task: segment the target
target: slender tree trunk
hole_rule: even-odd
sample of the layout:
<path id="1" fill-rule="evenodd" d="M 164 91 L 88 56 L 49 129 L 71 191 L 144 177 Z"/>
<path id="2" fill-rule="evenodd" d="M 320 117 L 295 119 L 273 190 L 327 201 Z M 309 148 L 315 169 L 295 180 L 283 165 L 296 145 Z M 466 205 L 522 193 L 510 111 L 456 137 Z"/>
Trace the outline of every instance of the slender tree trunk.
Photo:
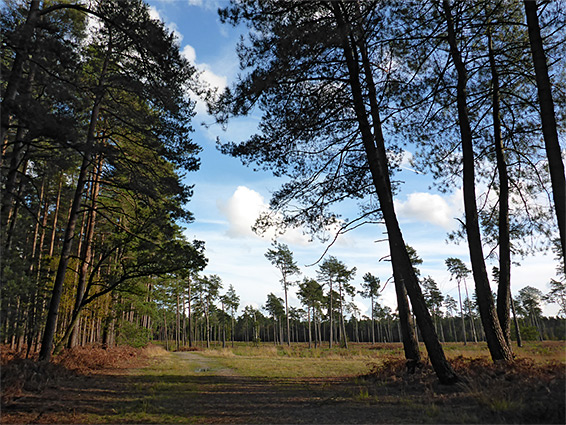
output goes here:
<path id="1" fill-rule="evenodd" d="M 95 137 L 96 127 L 100 111 L 101 104 L 104 94 L 104 82 L 109 63 L 111 48 L 111 44 L 108 49 L 101 73 L 98 86 L 99 92 L 95 100 L 91 115 L 85 150 L 77 182 L 68 222 L 65 233 L 57 274 L 55 279 L 44 332 L 39 358 L 40 360 L 49 361 L 51 357 L 57 322 L 58 312 L 66 273 L 71 253 L 72 245 L 75 234 L 75 230 L 81 205 L 81 200 L 86 181 L 87 173 L 91 160 L 95 143 Z"/>
<path id="2" fill-rule="evenodd" d="M 344 51 L 349 74 L 349 80 L 354 102 L 354 107 L 358 121 L 370 169 L 387 229 L 394 276 L 397 285 L 405 287 L 409 295 L 433 367 L 441 383 L 454 383 L 458 379 L 453 369 L 446 359 L 444 352 L 436 334 L 432 320 L 413 269 L 397 219 L 394 208 L 391 186 L 389 179 L 385 143 L 381 129 L 381 124 L 377 102 L 377 97 L 369 60 L 363 40 L 355 40 L 350 44 L 348 40 L 349 31 L 343 17 L 340 4 L 332 3 L 332 7 L 338 22 L 342 37 Z M 372 135 L 360 82 L 360 72 L 358 63 L 353 56 L 357 56 L 355 42 L 359 45 L 362 56 L 365 80 L 369 90 L 369 97 L 374 127 L 374 134 Z M 416 338 L 413 334 L 410 339 L 406 338 L 403 342 L 409 367 L 413 367 L 420 363 L 420 354 Z M 405 326 L 405 332 L 409 334 L 413 328 L 410 323 Z M 410 320 L 410 314 L 404 318 Z"/>
<path id="3" fill-rule="evenodd" d="M 500 110 L 500 93 L 499 74 L 497 70 L 493 48 L 492 38 L 490 29 L 488 29 L 488 44 L 490 68 L 492 77 L 492 101 L 493 107 L 492 112 L 493 118 L 494 144 L 499 180 L 499 216 L 498 220 L 499 234 L 499 277 L 497 299 L 497 314 L 506 342 L 510 347 L 510 272 L 511 268 L 510 247 L 509 224 L 509 180 L 503 143 L 501 133 Z"/>
<path id="4" fill-rule="evenodd" d="M 180 299 L 178 291 L 177 290 L 176 299 L 176 336 L 175 340 L 176 344 L 176 350 L 178 351 L 180 347 Z"/>
<path id="5" fill-rule="evenodd" d="M 459 299 L 461 318 L 462 323 L 463 339 L 464 345 L 467 345 L 467 340 L 465 323 L 465 319 L 463 311 L 463 306 L 462 302 L 461 293 L 460 282 L 458 282 L 458 289 Z"/>
<path id="6" fill-rule="evenodd" d="M 466 297 L 468 301 L 467 308 L 468 306 L 468 314 L 469 314 L 472 333 L 474 343 L 477 343 L 478 341 L 477 335 L 474 322 L 474 318 L 472 312 L 471 305 L 471 301 L 467 288 L 466 282 L 464 280 L 464 284 L 466 295 Z"/>
<path id="7" fill-rule="evenodd" d="M 169 351 L 169 342 L 167 325 L 166 310 L 164 309 L 163 308 L 164 327 L 164 335 L 166 347 L 166 350 Z"/>
<path id="8" fill-rule="evenodd" d="M 61 171 L 59 179 L 59 183 L 54 212 L 53 215 L 53 220 L 51 236 L 49 249 L 48 254 L 52 258 L 55 244 L 55 239 L 57 231 L 57 225 L 60 205 L 62 189 L 63 177 L 63 172 Z"/>
<path id="9" fill-rule="evenodd" d="M 541 116 L 542 128 L 550 173 L 553 192 L 553 197 L 556 213 L 562 250 L 562 258 L 566 258 L 566 180 L 564 163 L 562 161 L 562 154 L 559 141 L 550 81 L 544 48 L 540 30 L 539 20 L 537 14 L 537 0 L 524 0 L 528 31 L 535 72 Z"/>
<path id="10" fill-rule="evenodd" d="M 308 328 L 308 347 L 310 350 L 312 342 L 311 325 L 311 308 L 307 306 L 307 310 Z"/>
<path id="11" fill-rule="evenodd" d="M 288 308 L 287 289 L 287 283 L 285 279 L 284 278 L 283 287 L 284 285 L 285 301 L 285 312 L 286 316 L 287 336 L 287 345 L 290 346 L 290 328 L 289 315 Z"/>
<path id="12" fill-rule="evenodd" d="M 387 229 L 392 263 L 405 356 L 410 364 L 419 364 L 421 360 L 420 352 L 407 297 L 407 285 L 411 286 L 413 297 L 417 297 L 420 292 L 420 287 L 414 274 L 397 219 L 394 208 L 384 138 L 382 132 L 376 93 L 370 62 L 365 45 L 362 39 L 358 40 L 350 33 L 351 43 L 344 33 L 344 46 L 350 77 L 350 84 L 353 89 L 355 108 L 370 169 Z M 358 52 L 357 43 L 362 57 L 363 71 L 367 82 L 373 127 L 373 136 L 365 108 L 360 82 L 360 71 L 357 58 Z M 438 349 L 442 350 L 439 343 L 436 348 L 432 349 L 432 358 Z M 427 326 L 426 321 L 423 315 L 423 326 Z M 426 307 L 423 297 L 421 307 Z M 433 329 L 432 321 L 429 316 L 430 325 Z"/>
<path id="13" fill-rule="evenodd" d="M 329 318 L 329 329 L 330 327 L 329 334 L 329 348 L 332 349 L 333 339 L 333 308 L 332 304 L 333 300 L 332 291 L 332 282 L 330 279 L 330 297 Z"/>
<path id="14" fill-rule="evenodd" d="M 192 347 L 193 343 L 193 339 L 192 328 L 193 328 L 192 323 L 191 300 L 191 281 L 189 276 L 188 283 L 188 288 L 187 286 L 188 294 L 187 298 L 188 308 L 188 324 L 189 328 L 188 332 L 189 342 L 188 340 L 189 346 L 190 347 Z"/>
<path id="15" fill-rule="evenodd" d="M 372 294 L 371 299 L 371 328 L 372 344 L 375 344 L 375 328 L 374 309 L 374 299 Z"/>
<path id="16" fill-rule="evenodd" d="M 183 292 L 182 301 L 182 343 L 183 347 L 185 347 L 187 342 L 187 338 L 186 319 L 186 304 L 184 294 Z"/>
<path id="17" fill-rule="evenodd" d="M 497 316 L 485 264 L 478 218 L 475 190 L 475 161 L 473 147 L 473 141 L 467 106 L 467 72 L 458 48 L 449 1 L 443 0 L 443 7 L 447 24 L 450 53 L 458 74 L 457 93 L 458 122 L 460 127 L 463 159 L 463 184 L 466 231 L 479 309 L 489 349 L 493 360 L 512 361 L 512 353 L 506 341 Z"/>
<path id="18" fill-rule="evenodd" d="M 226 329 L 225 318 L 224 303 L 222 300 L 221 304 L 222 310 L 222 327 L 223 325 L 222 334 L 222 348 L 226 348 Z"/>
<path id="19" fill-rule="evenodd" d="M 93 249 L 94 231 L 96 224 L 97 206 L 96 208 L 99 190 L 103 159 L 102 155 L 100 155 L 97 163 L 95 169 L 92 174 L 91 192 L 90 196 L 91 200 L 90 205 L 90 209 L 86 223 L 86 230 L 82 245 L 81 260 L 76 291 L 74 310 L 74 314 L 79 316 L 82 306 L 82 302 L 85 290 L 89 268 L 91 264 L 93 256 Z M 68 342 L 68 348 L 72 347 L 77 344 L 76 337 L 76 332 L 72 328 Z"/>
<path id="20" fill-rule="evenodd" d="M 341 331 L 342 343 L 343 347 L 348 348 L 347 336 L 346 333 L 344 317 L 343 311 L 343 307 L 342 284 L 339 283 L 340 303 L 340 321 Z"/>
<path id="21" fill-rule="evenodd" d="M 519 324 L 515 310 L 513 298 L 511 296 L 511 307 L 513 315 L 514 325 L 515 323 L 515 328 L 517 343 L 518 347 L 522 347 L 522 341 L 520 331 Z"/>

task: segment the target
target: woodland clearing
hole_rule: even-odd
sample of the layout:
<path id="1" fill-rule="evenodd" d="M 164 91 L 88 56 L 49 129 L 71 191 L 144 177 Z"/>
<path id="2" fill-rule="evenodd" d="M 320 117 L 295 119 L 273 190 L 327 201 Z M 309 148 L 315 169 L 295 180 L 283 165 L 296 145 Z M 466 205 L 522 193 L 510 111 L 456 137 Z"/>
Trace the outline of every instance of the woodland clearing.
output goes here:
<path id="1" fill-rule="evenodd" d="M 264 345 L 257 347 L 238 345 L 234 348 L 169 352 L 155 345 L 138 351 L 124 347 L 115 349 L 83 348 L 65 351 L 49 366 L 22 359 L 12 358 L 3 349 L 2 388 L 2 423 L 565 423 L 565 347 L 563 342 L 533 342 L 516 349 L 517 359 L 512 365 L 497 365 L 488 360 L 486 348 L 481 344 L 451 344 L 446 350 L 462 381 L 452 386 L 439 385 L 430 367 L 426 366 L 412 374 L 406 372 L 398 344 L 355 345 L 349 350 L 307 349 L 303 346 L 279 347 Z"/>

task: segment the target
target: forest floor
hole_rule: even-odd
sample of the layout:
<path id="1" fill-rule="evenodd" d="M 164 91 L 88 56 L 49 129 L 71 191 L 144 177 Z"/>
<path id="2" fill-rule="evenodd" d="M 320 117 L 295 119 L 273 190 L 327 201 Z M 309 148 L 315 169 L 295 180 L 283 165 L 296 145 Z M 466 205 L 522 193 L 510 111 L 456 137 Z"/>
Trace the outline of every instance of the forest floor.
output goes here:
<path id="1" fill-rule="evenodd" d="M 28 370 L 25 385 L 11 394 L 5 394 L 11 379 L 15 379 L 9 363 L 2 368 L 3 403 L 0 423 L 297 423 L 565 423 L 565 361 L 521 359 L 512 366 L 494 365 L 484 357 L 466 358 L 455 356 L 451 361 L 463 381 L 453 386 L 441 386 L 427 366 L 411 375 L 406 372 L 401 357 L 386 355 L 377 362 L 368 362 L 365 355 L 330 355 L 318 358 L 299 357 L 277 349 L 251 349 L 235 354 L 230 350 L 213 350 L 169 352 L 154 346 L 140 354 L 122 353 L 122 360 L 111 365 L 101 360 L 98 368 L 93 364 L 81 367 L 69 367 L 69 358 L 85 357 L 86 351 L 67 358 L 66 366 L 55 365 L 47 373 L 30 360 L 20 360 L 19 371 Z M 550 344 L 543 348 L 554 358 L 564 356 L 564 343 Z M 39 375 L 47 375 L 49 379 L 41 381 Z"/>

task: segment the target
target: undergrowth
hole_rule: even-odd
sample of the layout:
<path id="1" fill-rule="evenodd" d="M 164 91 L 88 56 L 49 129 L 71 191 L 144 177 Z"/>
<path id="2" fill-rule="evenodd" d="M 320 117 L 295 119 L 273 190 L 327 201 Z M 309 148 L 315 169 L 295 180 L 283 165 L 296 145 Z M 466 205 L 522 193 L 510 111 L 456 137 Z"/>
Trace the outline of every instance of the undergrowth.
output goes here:
<path id="1" fill-rule="evenodd" d="M 430 365 L 425 360 L 425 366 L 412 374 L 408 373 L 404 359 L 397 357 L 389 357 L 371 365 L 371 371 L 362 377 L 378 386 L 395 389 L 405 395 L 418 396 L 431 401 L 440 401 L 448 399 L 472 399 L 477 405 L 476 415 L 483 411 L 485 421 L 491 421 L 494 417 L 503 422 L 542 423 L 566 423 L 566 364 L 553 361 L 538 363 L 530 358 L 519 358 L 510 363 L 495 363 L 484 357 L 469 358 L 462 356 L 457 356 L 449 361 L 460 378 L 460 382 L 453 386 L 440 385 Z"/>
<path id="2" fill-rule="evenodd" d="M 141 349 L 124 346 L 105 348 L 98 346 L 75 347 L 65 350 L 53 358 L 53 362 L 37 362 L 37 353 L 26 359 L 24 354 L 13 351 L 6 346 L 0 347 L 1 353 L 1 380 L 2 384 L 1 393 L 1 402 L 4 406 L 28 392 L 38 393 L 50 386 L 56 386 L 59 380 L 68 378 L 75 375 L 96 373 L 103 370 L 114 369 L 123 369 L 142 366 L 150 358 L 161 355 L 164 351 L 160 348 L 149 344 L 146 348 Z"/>

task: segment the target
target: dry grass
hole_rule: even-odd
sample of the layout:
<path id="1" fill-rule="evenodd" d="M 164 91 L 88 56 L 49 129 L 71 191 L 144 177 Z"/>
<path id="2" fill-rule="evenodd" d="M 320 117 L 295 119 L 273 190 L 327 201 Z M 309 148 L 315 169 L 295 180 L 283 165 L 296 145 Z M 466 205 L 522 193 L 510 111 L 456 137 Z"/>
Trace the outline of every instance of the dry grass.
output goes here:
<path id="1" fill-rule="evenodd" d="M 374 364 L 371 371 L 363 378 L 377 387 L 401 389 L 402 394 L 409 397 L 418 397 L 421 403 L 428 403 L 432 406 L 462 402 L 468 399 L 479 406 L 474 414 L 479 421 L 489 422 L 550 423 L 565 423 L 566 403 L 566 363 L 553 361 L 554 353 L 549 353 L 548 358 L 519 358 L 509 364 L 492 362 L 487 356 L 475 357 L 466 357 L 462 355 L 451 358 L 450 361 L 461 381 L 453 387 L 446 387 L 439 384 L 428 362 L 425 367 L 412 374 L 407 373 L 404 359 L 397 357 L 387 357 Z"/>

